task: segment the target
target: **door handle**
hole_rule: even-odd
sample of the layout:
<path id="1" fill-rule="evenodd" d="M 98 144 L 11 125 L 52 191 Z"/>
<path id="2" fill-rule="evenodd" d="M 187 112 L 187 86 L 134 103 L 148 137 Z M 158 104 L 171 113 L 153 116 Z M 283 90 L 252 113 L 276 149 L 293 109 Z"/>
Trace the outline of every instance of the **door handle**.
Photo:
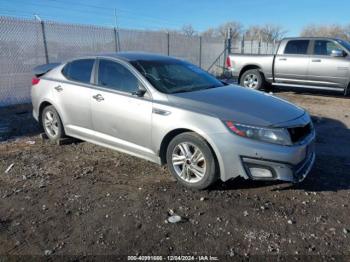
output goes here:
<path id="1" fill-rule="evenodd" d="M 287 61 L 287 58 L 280 58 L 279 61 Z"/>
<path id="2" fill-rule="evenodd" d="M 96 94 L 98 95 L 94 95 L 93 98 L 94 99 L 99 102 L 104 100 L 103 96 L 100 94 Z"/>
<path id="3" fill-rule="evenodd" d="M 59 85 L 53 88 L 58 92 L 64 91 L 63 90 L 63 88 Z"/>
<path id="4" fill-rule="evenodd" d="M 312 62 L 321 62 L 321 59 L 313 59 Z"/>

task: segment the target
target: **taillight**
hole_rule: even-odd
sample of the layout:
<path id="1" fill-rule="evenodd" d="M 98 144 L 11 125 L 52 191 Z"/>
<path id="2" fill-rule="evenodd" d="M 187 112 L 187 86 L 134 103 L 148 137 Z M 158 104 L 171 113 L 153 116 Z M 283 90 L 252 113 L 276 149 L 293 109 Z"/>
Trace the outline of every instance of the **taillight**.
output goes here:
<path id="1" fill-rule="evenodd" d="M 227 68 L 231 68 L 231 66 L 232 66 L 230 57 L 228 56 L 226 59 L 226 66 Z"/>
<path id="2" fill-rule="evenodd" d="M 36 85 L 40 82 L 40 78 L 34 77 L 32 79 L 32 85 Z"/>

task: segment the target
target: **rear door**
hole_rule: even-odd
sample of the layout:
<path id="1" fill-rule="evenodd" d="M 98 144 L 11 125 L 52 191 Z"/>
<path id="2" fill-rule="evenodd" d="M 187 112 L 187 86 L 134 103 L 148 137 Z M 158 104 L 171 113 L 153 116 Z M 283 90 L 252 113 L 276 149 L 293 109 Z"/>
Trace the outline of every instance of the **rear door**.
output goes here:
<path id="1" fill-rule="evenodd" d="M 91 105 L 92 119 L 97 141 L 137 155 L 149 156 L 151 159 L 155 153 L 150 150 L 151 144 L 152 99 L 147 92 L 144 97 L 139 97 L 133 94 L 142 84 L 138 78 L 124 62 L 118 62 L 114 60 L 103 59 L 99 59 L 98 62 L 96 78 L 95 82 L 96 86 L 91 95 Z"/>
<path id="2" fill-rule="evenodd" d="M 313 48 L 311 58 L 310 56 L 309 75 L 310 84 L 317 86 L 324 86 L 338 88 L 343 88 L 347 85 L 349 77 L 349 65 L 350 61 L 348 56 L 340 57 L 332 57 L 331 54 L 333 50 L 337 50 L 344 51 L 346 55 L 346 53 L 341 46 L 332 40 L 317 39 L 312 42 Z"/>
<path id="3" fill-rule="evenodd" d="M 92 129 L 90 108 L 91 90 L 91 78 L 95 59 L 81 59 L 70 62 L 66 64 L 62 71 L 65 80 L 57 83 L 54 87 L 54 91 L 56 99 L 57 106 L 67 133 L 73 135 L 85 138 L 85 135 Z"/>
<path id="4" fill-rule="evenodd" d="M 301 40 L 289 40 L 284 47 L 284 50 L 282 50 L 276 55 L 274 67 L 274 76 L 275 82 L 279 83 L 294 84 L 307 84 L 309 60 L 310 56 L 309 54 L 310 50 L 310 40 L 299 39 Z"/>

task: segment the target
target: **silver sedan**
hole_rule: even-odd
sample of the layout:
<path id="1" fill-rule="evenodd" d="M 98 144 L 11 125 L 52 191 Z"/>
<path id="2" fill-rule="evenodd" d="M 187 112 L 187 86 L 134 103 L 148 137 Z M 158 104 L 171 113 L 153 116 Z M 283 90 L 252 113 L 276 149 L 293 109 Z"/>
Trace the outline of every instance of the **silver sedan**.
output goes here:
<path id="1" fill-rule="evenodd" d="M 281 180 L 295 182 L 303 180 L 313 165 L 315 158 L 313 143 L 316 134 L 308 112 L 290 103 L 268 94 L 221 82 L 195 65 L 171 57 L 142 53 L 117 53 L 80 58 L 60 64 L 50 64 L 37 67 L 32 82 L 32 98 L 34 118 L 41 123 L 47 135 L 51 140 L 56 141 L 66 136 L 73 137 L 139 157 L 162 165 L 167 164 L 170 172 L 181 183 L 191 188 L 200 189 L 207 188 L 218 179 L 224 181 L 240 176 L 247 179 L 264 180 Z"/>

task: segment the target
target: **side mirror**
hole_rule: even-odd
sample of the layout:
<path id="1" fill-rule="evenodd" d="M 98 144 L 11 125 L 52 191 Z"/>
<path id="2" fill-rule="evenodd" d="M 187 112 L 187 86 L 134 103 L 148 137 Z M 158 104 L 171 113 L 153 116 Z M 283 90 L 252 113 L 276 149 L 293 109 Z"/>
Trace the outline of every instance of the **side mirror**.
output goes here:
<path id="1" fill-rule="evenodd" d="M 346 53 L 342 50 L 332 50 L 331 52 L 331 56 L 334 57 L 345 57 L 346 55 Z"/>
<path id="2" fill-rule="evenodd" d="M 146 94 L 147 90 L 142 86 L 139 86 L 139 87 L 136 91 L 132 92 L 132 95 L 139 96 L 137 97 L 142 97 Z"/>

